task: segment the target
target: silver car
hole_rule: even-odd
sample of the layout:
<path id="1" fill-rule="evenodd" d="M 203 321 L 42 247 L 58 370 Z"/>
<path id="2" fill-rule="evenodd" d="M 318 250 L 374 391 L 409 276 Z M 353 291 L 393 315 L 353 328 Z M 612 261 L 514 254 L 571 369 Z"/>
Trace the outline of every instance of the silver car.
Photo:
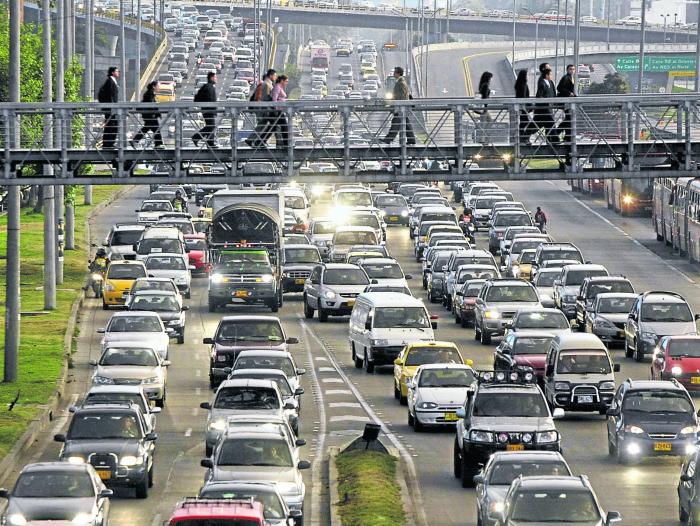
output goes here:
<path id="1" fill-rule="evenodd" d="M 480 340 L 482 344 L 486 345 L 490 344 L 492 336 L 502 336 L 517 311 L 523 308 L 532 307 L 540 307 L 539 297 L 535 288 L 529 282 L 515 279 L 491 279 L 485 283 L 476 301 L 475 308 L 475 338 Z"/>

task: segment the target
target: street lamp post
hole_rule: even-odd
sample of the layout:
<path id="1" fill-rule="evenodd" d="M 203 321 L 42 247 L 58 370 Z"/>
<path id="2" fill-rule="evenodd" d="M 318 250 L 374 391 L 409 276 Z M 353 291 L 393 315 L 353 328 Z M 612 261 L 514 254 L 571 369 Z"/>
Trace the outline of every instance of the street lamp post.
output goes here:
<path id="1" fill-rule="evenodd" d="M 560 0 L 557 0 L 556 14 L 557 18 L 556 23 L 556 32 L 555 55 L 555 77 L 558 73 L 559 69 L 559 44 L 560 36 L 559 32 L 560 28 Z"/>
<path id="2" fill-rule="evenodd" d="M 607 14 L 606 12 L 607 26 L 607 49 L 609 52 L 610 48 L 610 18 L 611 14 L 610 11 L 611 1 L 613 0 L 606 0 L 606 8 Z"/>
<path id="3" fill-rule="evenodd" d="M 515 52 L 516 32 L 517 4 L 517 0 L 513 0 L 513 14 L 512 37 L 512 49 L 511 64 L 514 75 L 515 75 Z"/>
<path id="4" fill-rule="evenodd" d="M 574 55 L 573 64 L 577 73 L 578 71 L 579 62 L 580 40 L 580 30 L 581 8 L 581 0 L 577 1 L 575 6 L 574 23 Z"/>
<path id="5" fill-rule="evenodd" d="M 663 42 L 665 45 L 666 41 L 666 35 L 667 19 L 670 15 L 671 14 L 668 14 L 664 15 L 660 15 L 662 16 L 664 21 L 663 26 Z"/>
<path id="6" fill-rule="evenodd" d="M 640 3 L 642 4 L 641 15 L 641 22 L 640 55 L 639 69 L 638 82 L 638 93 L 642 94 L 642 87 L 644 67 L 645 57 L 645 36 L 646 24 L 646 1 L 644 0 Z"/>
<path id="7" fill-rule="evenodd" d="M 674 43 L 677 43 L 677 27 L 678 29 L 677 23 L 678 13 L 674 13 L 674 25 L 673 29 L 674 35 Z"/>

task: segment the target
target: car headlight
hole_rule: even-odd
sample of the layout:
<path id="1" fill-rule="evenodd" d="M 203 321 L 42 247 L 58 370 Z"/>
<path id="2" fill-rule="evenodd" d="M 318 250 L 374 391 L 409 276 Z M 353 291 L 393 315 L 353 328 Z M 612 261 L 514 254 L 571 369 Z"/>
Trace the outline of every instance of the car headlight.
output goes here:
<path id="1" fill-rule="evenodd" d="M 533 439 L 534 438 L 532 433 L 523 433 L 522 437 L 521 437 L 523 442 L 526 443 L 531 443 Z"/>
<path id="2" fill-rule="evenodd" d="M 86 513 L 82 512 L 77 514 L 71 521 L 72 524 L 84 525 L 88 525 L 95 522 L 96 516 L 90 513 Z"/>
<path id="3" fill-rule="evenodd" d="M 541 444 L 548 443 L 553 443 L 557 442 L 559 438 L 559 433 L 555 430 L 550 431 L 537 432 L 537 442 Z"/>
<path id="4" fill-rule="evenodd" d="M 187 281 L 185 277 L 177 277 L 175 281 L 180 284 L 185 284 Z"/>
<path id="5" fill-rule="evenodd" d="M 402 210 L 401 213 L 401 217 L 408 217 L 408 211 L 406 210 Z"/>
<path id="6" fill-rule="evenodd" d="M 111 378 L 97 375 L 93 377 L 93 383 L 98 384 L 105 385 L 109 385 L 114 384 L 114 380 Z"/>
<path id="7" fill-rule="evenodd" d="M 488 510 L 489 510 L 489 514 L 498 514 L 502 512 L 504 508 L 504 504 L 503 501 L 494 501 L 490 502 Z"/>
<path id="8" fill-rule="evenodd" d="M 209 430 L 222 431 L 226 429 L 226 421 L 222 419 L 219 419 L 209 422 L 208 427 Z"/>
<path id="9" fill-rule="evenodd" d="M 671 373 L 675 376 L 680 376 L 683 372 L 681 367 L 679 366 L 673 366 L 671 370 Z"/>
<path id="10" fill-rule="evenodd" d="M 493 441 L 493 433 L 486 431 L 472 430 L 470 433 L 470 439 L 472 442 L 476 442 L 489 443 Z"/>
<path id="11" fill-rule="evenodd" d="M 336 299 L 337 296 L 335 292 L 331 290 L 327 290 L 325 291 L 324 292 L 324 297 L 327 299 L 332 300 Z"/>
<path id="12" fill-rule="evenodd" d="M 266 274 L 261 277 L 261 281 L 264 283 L 271 283 L 273 280 L 274 279 L 272 275 L 270 274 Z"/>
<path id="13" fill-rule="evenodd" d="M 687 426 L 683 428 L 680 432 L 680 433 L 685 435 L 690 434 L 694 434 L 698 432 L 698 426 L 694 425 L 690 425 L 692 426 Z"/>
<path id="14" fill-rule="evenodd" d="M 437 284 L 442 284 L 444 280 L 442 279 L 444 278 L 439 278 L 433 277 L 431 280 L 432 283 Z"/>
<path id="15" fill-rule="evenodd" d="M 627 425 L 624 427 L 624 431 L 628 433 L 635 434 L 643 434 L 644 430 L 640 427 L 635 425 Z"/>
<path id="16" fill-rule="evenodd" d="M 212 274 L 210 278 L 211 283 L 215 284 L 219 284 L 224 282 L 224 276 L 221 274 Z"/>
<path id="17" fill-rule="evenodd" d="M 570 384 L 567 382 L 555 382 L 554 386 L 555 390 L 565 391 L 569 391 L 570 389 Z"/>
<path id="18" fill-rule="evenodd" d="M 115 286 L 110 283 L 106 283 L 104 287 L 106 291 L 113 292 L 111 291 L 115 291 Z"/>
<path id="19" fill-rule="evenodd" d="M 9 523 L 14 526 L 22 526 L 26 524 L 27 522 L 26 518 L 21 514 L 20 513 L 11 514 L 8 518 Z"/>
<path id="20" fill-rule="evenodd" d="M 146 384 L 159 383 L 160 381 L 160 377 L 158 376 L 154 376 L 142 380 L 142 384 Z"/>
<path id="21" fill-rule="evenodd" d="M 417 406 L 421 409 L 434 409 L 438 407 L 438 404 L 437 404 L 433 402 L 422 402 Z"/>
<path id="22" fill-rule="evenodd" d="M 132 455 L 127 455 L 122 457 L 120 461 L 120 465 L 128 467 L 139 465 L 144 463 L 143 457 L 131 456 Z"/>
<path id="23" fill-rule="evenodd" d="M 314 185 L 312 188 L 312 194 L 317 196 L 322 194 L 323 192 L 323 187 L 319 185 Z"/>
<path id="24" fill-rule="evenodd" d="M 657 336 L 655 333 L 651 332 L 642 332 L 641 335 L 642 339 L 648 340 L 656 342 Z"/>
<path id="25" fill-rule="evenodd" d="M 387 339 L 372 339 L 371 341 L 371 345 L 374 346 L 385 346 L 389 343 Z"/>
<path id="26" fill-rule="evenodd" d="M 176 319 L 168 322 L 168 325 L 172 326 L 176 326 L 181 324 L 181 320 L 177 319 Z"/>
<path id="27" fill-rule="evenodd" d="M 616 384 L 612 381 L 604 381 L 606 382 L 601 382 L 599 388 L 601 390 L 614 390 Z"/>
<path id="28" fill-rule="evenodd" d="M 67 461 L 72 464 L 84 464 L 85 462 L 85 458 L 81 456 L 77 455 L 73 455 L 68 457 L 67 456 Z"/>
<path id="29" fill-rule="evenodd" d="M 499 318 L 500 314 L 497 310 L 487 310 L 484 314 L 485 317 L 489 319 L 495 319 Z"/>

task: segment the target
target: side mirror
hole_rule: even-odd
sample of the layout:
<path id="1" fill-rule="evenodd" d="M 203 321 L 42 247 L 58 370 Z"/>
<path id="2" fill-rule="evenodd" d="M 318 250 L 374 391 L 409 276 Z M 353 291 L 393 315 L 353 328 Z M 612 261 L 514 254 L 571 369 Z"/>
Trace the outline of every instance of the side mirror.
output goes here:
<path id="1" fill-rule="evenodd" d="M 162 408 L 158 407 L 151 407 L 150 406 L 149 411 L 151 414 L 158 414 L 162 412 Z"/>
<path id="2" fill-rule="evenodd" d="M 443 272 L 447 272 L 448 271 L 448 267 L 447 265 L 443 265 L 441 268 Z"/>
<path id="3" fill-rule="evenodd" d="M 680 480 L 683 482 L 692 482 L 693 478 L 693 477 L 685 473 L 680 476 Z M 1 497 L 2 497 L 1 493 L 0 496 Z"/>
<path id="4" fill-rule="evenodd" d="M 618 363 L 617 363 L 613 365 L 613 372 L 620 372 L 621 368 L 620 364 Z"/>
<path id="5" fill-rule="evenodd" d="M 402 364 L 402 362 L 400 358 L 396 358 L 393 363 L 395 364 L 393 365 L 401 366 Z"/>
<path id="6" fill-rule="evenodd" d="M 295 524 L 299 524 L 298 519 L 301 519 L 303 516 L 303 511 L 298 509 L 294 509 L 289 511 L 289 518 L 295 519 Z"/>
<path id="7" fill-rule="evenodd" d="M 369 318 L 365 321 L 365 327 L 364 325 L 365 330 L 371 330 L 372 326 L 372 320 L 373 319 Z"/>
<path id="8" fill-rule="evenodd" d="M 372 279 L 371 282 L 371 284 L 377 284 L 379 283 L 377 279 Z"/>
<path id="9" fill-rule="evenodd" d="M 134 212 L 139 213 L 140 211 L 140 209 L 135 209 Z"/>
<path id="10" fill-rule="evenodd" d="M 286 410 L 294 410 L 296 407 L 294 403 L 288 402 L 289 403 L 285 403 L 283 408 Z"/>
<path id="11" fill-rule="evenodd" d="M 465 407 L 461 407 L 456 410 L 456 415 L 457 417 L 462 419 L 466 418 L 466 412 L 464 408 Z"/>
<path id="12" fill-rule="evenodd" d="M 99 328 L 95 331 L 99 334 L 104 334 L 106 331 L 106 329 L 102 327 L 103 328 Z"/>
<path id="13" fill-rule="evenodd" d="M 54 441 L 56 442 L 65 443 L 66 441 L 66 436 L 63 434 L 55 434 L 53 438 Z"/>
<path id="14" fill-rule="evenodd" d="M 211 403 L 209 402 L 203 402 L 201 403 L 200 404 L 200 408 L 207 410 L 211 410 Z"/>
<path id="15" fill-rule="evenodd" d="M 694 317 L 695 320 L 700 320 L 700 314 L 695 314 Z"/>
<path id="16" fill-rule="evenodd" d="M 156 441 L 158 437 L 157 433 L 151 432 L 147 434 L 146 435 L 144 438 L 146 441 Z"/>
<path id="17" fill-rule="evenodd" d="M 295 390 L 294 394 L 295 396 L 299 396 L 304 394 L 305 391 L 303 387 L 299 387 Z"/>
<path id="18" fill-rule="evenodd" d="M 618 409 L 614 408 L 611 408 L 606 411 L 606 416 L 611 417 L 619 416 L 620 415 L 620 411 Z"/>
<path id="19" fill-rule="evenodd" d="M 99 493 L 98 497 L 101 498 L 109 498 L 113 496 L 114 494 L 113 490 L 109 489 L 104 489 Z"/>
<path id="20" fill-rule="evenodd" d="M 96 360 L 90 360 L 89 363 L 89 365 L 93 366 L 97 366 L 98 365 L 98 361 Z"/>
<path id="21" fill-rule="evenodd" d="M 229 374 L 232 372 L 232 368 L 230 367 L 225 367 L 224 369 L 223 367 L 223 372 L 228 375 Z"/>
<path id="22" fill-rule="evenodd" d="M 0 488 L 0 498 L 4 498 L 5 499 L 9 498 L 10 494 L 9 490 L 5 488 Z"/>
<path id="23" fill-rule="evenodd" d="M 205 337 L 207 338 L 203 338 L 203 344 L 208 344 L 213 345 L 214 343 L 214 342 L 213 338 L 209 337 Z"/>
<path id="24" fill-rule="evenodd" d="M 200 466 L 206 468 L 213 469 L 214 465 L 212 460 L 210 459 L 202 459 L 200 462 Z"/>
<path id="25" fill-rule="evenodd" d="M 289 344 L 298 344 L 299 342 L 299 340 L 295 337 L 289 337 L 291 338 L 287 338 L 286 343 Z"/>
<path id="26" fill-rule="evenodd" d="M 182 306 L 181 310 L 184 311 L 188 311 L 190 308 L 191 307 L 184 305 L 186 306 Z"/>
<path id="27" fill-rule="evenodd" d="M 473 477 L 473 481 L 475 485 L 479 484 L 483 484 L 485 482 L 485 478 L 483 474 L 478 474 Z"/>
<path id="28" fill-rule="evenodd" d="M 403 277 L 407 280 L 412 280 L 413 278 L 414 277 L 410 274 L 407 274 Z"/>
<path id="29" fill-rule="evenodd" d="M 553 419 L 560 419 L 564 417 L 565 416 L 565 412 L 563 408 L 555 408 L 552 413 Z"/>
<path id="30" fill-rule="evenodd" d="M 546 376 L 550 376 L 554 373 L 554 369 L 553 365 L 547 365 L 545 374 Z"/>
<path id="31" fill-rule="evenodd" d="M 171 361 L 169 360 L 165 360 L 162 362 L 162 366 L 167 367 L 171 365 Z"/>
<path id="32" fill-rule="evenodd" d="M 302 368 L 298 368 L 297 370 L 296 368 L 296 374 L 299 375 L 304 375 L 306 373 L 306 369 Z"/>
<path id="33" fill-rule="evenodd" d="M 432 321 L 431 324 L 432 329 L 435 330 L 438 328 L 438 322 L 436 321 Z"/>
<path id="34" fill-rule="evenodd" d="M 308 462 L 310 461 L 303 460 L 298 463 L 297 468 L 301 470 L 305 469 L 309 469 L 311 466 L 312 465 Z"/>
<path id="35" fill-rule="evenodd" d="M 615 511 L 611 511 L 607 513 L 606 518 L 606 525 L 608 525 L 622 521 L 622 517 L 619 512 Z"/>
<path id="36" fill-rule="evenodd" d="M 296 439 L 295 441 L 295 445 L 298 447 L 305 446 L 307 443 L 308 442 L 304 439 Z"/>
<path id="37" fill-rule="evenodd" d="M 465 359 L 465 364 L 471 367 L 474 365 L 474 361 L 471 359 L 467 359 L 466 361 Z"/>

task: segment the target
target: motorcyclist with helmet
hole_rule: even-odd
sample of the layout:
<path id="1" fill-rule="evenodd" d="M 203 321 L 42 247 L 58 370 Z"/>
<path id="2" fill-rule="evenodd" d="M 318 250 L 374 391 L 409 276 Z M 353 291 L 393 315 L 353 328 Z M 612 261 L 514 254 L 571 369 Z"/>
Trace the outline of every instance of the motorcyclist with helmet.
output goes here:
<path id="1" fill-rule="evenodd" d="M 471 244 L 475 244 L 476 241 L 475 236 L 476 226 L 474 220 L 472 209 L 465 207 L 460 223 L 460 225 L 464 234 L 468 239 Z"/>
<path id="2" fill-rule="evenodd" d="M 89 262 L 89 269 L 91 273 L 89 285 L 92 288 L 96 298 L 102 297 L 102 289 L 107 268 L 110 262 L 105 249 L 99 247 L 93 260 Z"/>
<path id="3" fill-rule="evenodd" d="M 175 197 L 173 200 L 173 207 L 176 211 L 181 212 L 187 212 L 187 203 L 186 199 L 182 195 L 181 190 L 176 190 Z"/>

